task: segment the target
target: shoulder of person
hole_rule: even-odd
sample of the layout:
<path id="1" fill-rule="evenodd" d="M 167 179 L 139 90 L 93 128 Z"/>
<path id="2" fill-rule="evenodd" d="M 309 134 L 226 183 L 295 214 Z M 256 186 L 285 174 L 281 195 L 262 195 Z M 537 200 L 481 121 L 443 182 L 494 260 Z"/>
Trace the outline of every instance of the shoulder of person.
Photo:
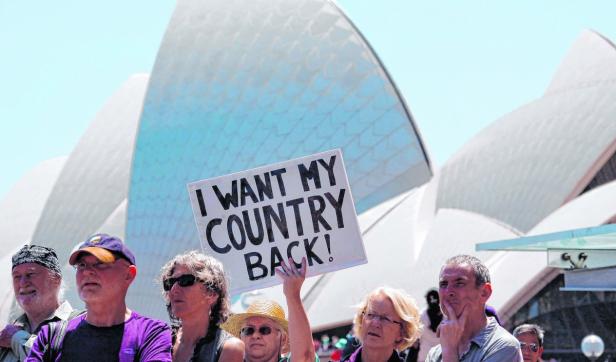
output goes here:
<path id="1" fill-rule="evenodd" d="M 237 338 L 232 336 L 232 337 L 227 339 L 224 343 L 223 348 L 226 350 L 235 350 L 240 351 L 244 354 L 244 349 L 245 347 L 244 342 Z"/>
<path id="2" fill-rule="evenodd" d="M 429 350 L 429 351 L 426 358 L 426 362 L 434 362 L 439 361 L 442 354 L 441 345 L 437 344 Z"/>
<path id="3" fill-rule="evenodd" d="M 520 350 L 519 341 L 505 329 L 499 326 L 498 326 L 489 343 L 485 356 L 488 361 L 512 361 L 516 362 L 521 360 L 522 356 Z"/>
<path id="4" fill-rule="evenodd" d="M 140 328 L 146 328 L 150 329 L 152 328 L 156 329 L 160 328 L 165 330 L 169 330 L 169 333 L 171 333 L 171 327 L 164 321 L 149 317 L 144 316 L 134 311 L 133 311 L 127 323 L 132 323 L 141 326 Z"/>
<path id="5" fill-rule="evenodd" d="M 512 346 L 516 348 L 520 348 L 519 341 L 510 333 L 504 328 L 499 325 L 497 327 L 493 336 L 497 343 L 501 345 L 507 345 Z"/>
<path id="6" fill-rule="evenodd" d="M 245 347 L 243 342 L 239 338 L 233 337 L 228 339 L 224 342 L 222 350 L 220 356 L 220 361 L 242 361 L 244 357 Z"/>

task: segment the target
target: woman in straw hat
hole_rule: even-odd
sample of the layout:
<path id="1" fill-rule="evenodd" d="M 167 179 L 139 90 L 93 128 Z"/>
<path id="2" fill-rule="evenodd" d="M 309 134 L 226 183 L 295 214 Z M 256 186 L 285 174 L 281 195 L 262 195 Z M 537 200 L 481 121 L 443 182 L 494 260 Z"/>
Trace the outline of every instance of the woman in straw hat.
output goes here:
<path id="1" fill-rule="evenodd" d="M 275 270 L 277 274 L 283 281 L 283 289 L 289 313 L 289 321 L 286 320 L 283 308 L 277 303 L 271 300 L 257 300 L 250 305 L 245 312 L 232 315 L 221 327 L 241 339 L 245 344 L 245 362 L 277 362 L 281 361 L 304 362 L 313 362 L 319 360 L 315 353 L 310 327 L 300 296 L 300 290 L 305 278 L 306 270 L 306 262 L 305 257 L 299 266 L 289 259 L 288 267 L 283 261 L 280 269 Z"/>
<path id="2" fill-rule="evenodd" d="M 162 267 L 160 279 L 163 287 L 163 294 L 172 319 L 179 322 L 173 329 L 173 361 L 179 361 L 212 362 L 217 361 L 243 361 L 244 347 L 243 342 L 218 327 L 227 319 L 229 312 L 229 299 L 227 282 L 222 264 L 216 259 L 196 251 L 191 251 L 176 256 Z"/>
<path id="3" fill-rule="evenodd" d="M 368 294 L 360 305 L 354 319 L 354 332 L 362 345 L 344 360 L 351 362 L 366 362 L 401 361 L 397 351 L 401 351 L 412 345 L 417 340 L 421 328 L 419 312 L 414 300 L 403 290 L 386 287 L 379 287 Z"/>

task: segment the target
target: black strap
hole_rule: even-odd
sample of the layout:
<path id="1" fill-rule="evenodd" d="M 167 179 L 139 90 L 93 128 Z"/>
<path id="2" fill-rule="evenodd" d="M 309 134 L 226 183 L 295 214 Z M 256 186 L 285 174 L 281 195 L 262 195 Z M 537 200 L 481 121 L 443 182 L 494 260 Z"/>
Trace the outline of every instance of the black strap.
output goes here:
<path id="1" fill-rule="evenodd" d="M 65 336 L 68 325 L 70 321 L 76 317 L 86 313 L 86 311 L 72 310 L 67 319 L 59 321 L 51 322 L 49 325 L 50 330 L 49 343 L 45 352 L 48 361 L 53 361 L 57 355 L 60 350 L 61 344 Z"/>
<path id="2" fill-rule="evenodd" d="M 0 361 L 4 359 L 8 354 L 11 350 L 9 348 L 1 347 L 0 348 Z"/>

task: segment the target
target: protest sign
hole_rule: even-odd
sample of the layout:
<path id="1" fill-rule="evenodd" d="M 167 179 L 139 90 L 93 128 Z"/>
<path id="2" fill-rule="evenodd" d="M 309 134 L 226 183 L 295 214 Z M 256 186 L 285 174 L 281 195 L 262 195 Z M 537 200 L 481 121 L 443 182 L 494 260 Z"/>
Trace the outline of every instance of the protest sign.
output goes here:
<path id="1" fill-rule="evenodd" d="M 340 150 L 334 150 L 188 184 L 188 189 L 192 207 L 204 252 L 222 261 L 230 279 L 230 293 L 234 294 L 274 285 L 280 282 L 275 273 L 281 262 L 291 257 L 298 264 L 304 256 L 308 263 L 307 275 L 314 275 L 346 268 L 367 262 L 351 194 Z"/>

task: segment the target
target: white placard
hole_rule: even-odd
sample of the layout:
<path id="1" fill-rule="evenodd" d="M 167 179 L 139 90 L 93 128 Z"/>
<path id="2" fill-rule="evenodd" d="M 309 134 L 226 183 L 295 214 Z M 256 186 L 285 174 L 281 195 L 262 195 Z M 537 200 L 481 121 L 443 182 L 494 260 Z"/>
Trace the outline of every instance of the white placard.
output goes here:
<path id="1" fill-rule="evenodd" d="M 304 256 L 308 262 L 308 276 L 339 270 L 368 262 L 367 261 L 340 149 L 321 153 L 214 178 L 194 182 L 187 185 L 192 207 L 204 252 L 221 260 L 230 279 L 230 294 L 235 294 L 281 283 L 273 271 L 280 266 L 280 260 L 287 261 L 289 256 L 299 263 Z"/>

